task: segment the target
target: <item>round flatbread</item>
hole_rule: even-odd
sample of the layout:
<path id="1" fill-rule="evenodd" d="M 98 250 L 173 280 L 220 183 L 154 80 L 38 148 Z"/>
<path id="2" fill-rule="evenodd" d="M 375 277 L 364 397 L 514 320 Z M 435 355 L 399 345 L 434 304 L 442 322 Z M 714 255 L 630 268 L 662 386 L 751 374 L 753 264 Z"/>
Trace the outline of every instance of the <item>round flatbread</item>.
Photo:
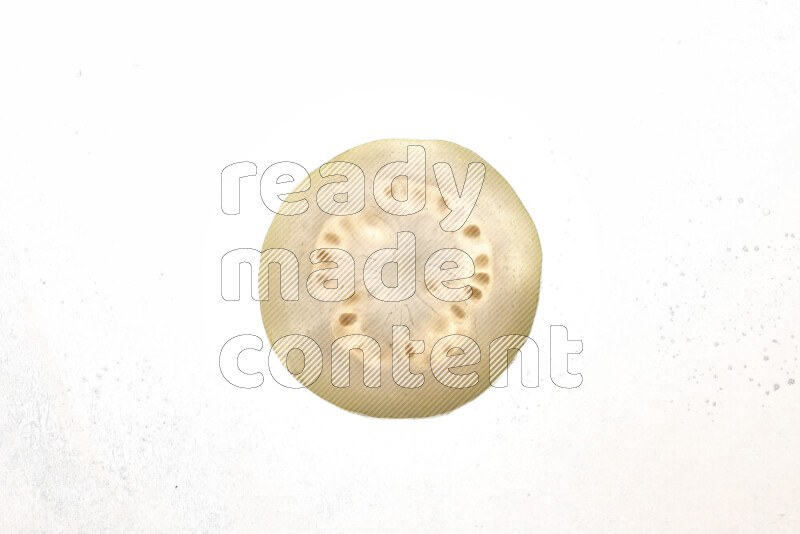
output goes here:
<path id="1" fill-rule="evenodd" d="M 480 156 L 456 144 L 447 141 L 383 140 L 360 145 L 338 156 L 306 176 L 284 200 L 264 239 L 259 278 L 262 320 L 273 351 L 303 387 L 339 407 L 368 416 L 395 418 L 426 417 L 445 413 L 479 396 L 508 366 L 530 332 L 538 302 L 542 256 L 538 235 L 532 220 L 508 182 Z"/>

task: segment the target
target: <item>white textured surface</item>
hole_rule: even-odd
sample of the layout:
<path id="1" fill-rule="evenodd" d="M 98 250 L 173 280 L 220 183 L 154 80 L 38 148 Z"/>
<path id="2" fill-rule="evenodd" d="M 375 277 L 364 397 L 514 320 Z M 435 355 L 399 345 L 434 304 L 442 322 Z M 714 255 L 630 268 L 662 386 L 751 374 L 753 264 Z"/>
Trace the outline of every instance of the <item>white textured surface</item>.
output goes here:
<path id="1" fill-rule="evenodd" d="M 800 6 L 794 1 L 720 2 L 553 2 L 520 11 L 499 1 L 447 9 L 411 2 L 384 8 L 331 3 L 325 7 L 227 4 L 217 12 L 198 5 L 54 3 L 7 6 L 0 20 L 2 50 L 0 240 L 0 528 L 3 532 L 190 531 L 520 532 L 543 531 L 642 532 L 797 532 L 800 528 L 800 451 L 798 363 L 800 296 L 800 66 Z M 223 341 L 241 332 L 263 335 L 256 303 L 224 303 L 219 296 L 219 257 L 232 247 L 259 247 L 270 219 L 253 192 L 243 198 L 242 217 L 226 217 L 219 210 L 219 173 L 226 164 L 250 159 L 262 170 L 275 161 L 296 160 L 309 170 L 352 146 L 378 138 L 444 138 L 476 151 L 513 184 L 538 226 L 544 254 L 541 300 L 532 335 L 545 350 L 549 324 L 564 324 L 585 349 L 574 361 L 585 382 L 577 390 L 511 388 L 492 392 L 446 417 L 412 421 L 374 421 L 341 411 L 303 391 L 286 390 L 271 381 L 254 391 L 236 390 L 220 376 L 217 359 Z"/>

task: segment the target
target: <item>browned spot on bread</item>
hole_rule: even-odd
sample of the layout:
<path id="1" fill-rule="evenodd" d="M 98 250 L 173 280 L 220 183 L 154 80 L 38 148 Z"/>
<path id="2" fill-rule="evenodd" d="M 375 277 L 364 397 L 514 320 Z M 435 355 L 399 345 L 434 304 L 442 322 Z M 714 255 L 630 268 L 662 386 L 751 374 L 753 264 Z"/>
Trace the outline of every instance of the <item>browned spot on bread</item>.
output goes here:
<path id="1" fill-rule="evenodd" d="M 489 274 L 482 272 L 475 275 L 474 274 L 474 279 L 479 283 L 484 285 L 489 283 L 490 279 L 490 278 Z"/>
<path id="2" fill-rule="evenodd" d="M 456 305 L 452 305 L 451 308 L 452 313 L 459 319 L 463 319 L 466 315 L 464 311 L 460 306 Z"/>
<path id="3" fill-rule="evenodd" d="M 352 313 L 344 313 L 339 316 L 339 321 L 341 325 L 346 326 L 353 324 L 357 319 L 356 314 Z"/>
<path id="4" fill-rule="evenodd" d="M 475 260 L 476 267 L 477 266 L 482 268 L 485 267 L 489 264 L 489 257 L 485 254 L 480 254 Z"/>
<path id="5" fill-rule="evenodd" d="M 324 235 L 325 240 L 333 244 L 338 244 L 340 241 L 339 237 L 336 234 L 329 232 Z"/>
<path id="6" fill-rule="evenodd" d="M 480 228 L 476 225 L 469 225 L 464 229 L 464 233 L 467 237 L 472 238 L 476 238 L 480 236 L 481 232 L 480 233 Z"/>
<path id="7" fill-rule="evenodd" d="M 481 299 L 483 295 L 481 290 L 479 289 L 475 286 L 471 286 L 472 290 L 472 294 L 471 298 L 477 300 Z"/>

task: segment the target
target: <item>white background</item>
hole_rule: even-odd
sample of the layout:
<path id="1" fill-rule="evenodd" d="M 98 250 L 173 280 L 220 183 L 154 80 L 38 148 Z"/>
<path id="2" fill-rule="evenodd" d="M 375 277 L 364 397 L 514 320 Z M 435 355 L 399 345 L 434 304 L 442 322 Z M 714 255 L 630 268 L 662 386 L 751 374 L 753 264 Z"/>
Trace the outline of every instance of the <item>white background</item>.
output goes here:
<path id="1" fill-rule="evenodd" d="M 791 0 L 539 3 L 523 8 L 504 3 L 226 3 L 214 9 L 198 3 L 23 3 L 4 7 L 0 20 L 2 100 L 0 118 L 0 531 L 463 532 L 797 532 L 800 528 L 800 440 L 798 340 L 800 223 L 800 4 Z M 585 349 L 572 363 L 585 379 L 577 390 L 521 388 L 515 366 L 509 389 L 492 391 L 450 415 L 424 420 L 374 420 L 346 413 L 304 391 L 287 390 L 270 381 L 257 390 L 236 390 L 218 372 L 218 353 L 225 340 L 242 332 L 264 336 L 256 302 L 224 303 L 219 296 L 219 257 L 234 247 L 259 247 L 271 219 L 252 188 L 243 192 L 243 216 L 225 217 L 219 207 L 220 170 L 232 162 L 250 160 L 262 171 L 274 161 L 295 160 L 310 170 L 352 146 L 382 138 L 445 139 L 474 150 L 508 178 L 540 230 L 544 256 L 541 300 L 532 335 L 546 352 L 549 324 L 564 324 Z"/>

